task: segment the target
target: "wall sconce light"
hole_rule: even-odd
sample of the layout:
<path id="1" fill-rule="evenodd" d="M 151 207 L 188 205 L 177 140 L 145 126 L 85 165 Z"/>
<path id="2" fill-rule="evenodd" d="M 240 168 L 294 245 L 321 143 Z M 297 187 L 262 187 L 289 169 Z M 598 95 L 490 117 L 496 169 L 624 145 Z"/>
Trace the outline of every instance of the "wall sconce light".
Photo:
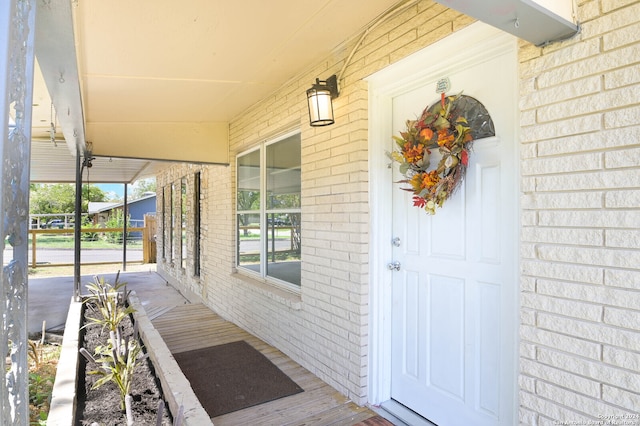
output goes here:
<path id="1" fill-rule="evenodd" d="M 332 99 L 338 96 L 339 93 L 336 75 L 333 75 L 324 81 L 317 79 L 315 84 L 307 91 L 307 96 L 309 112 L 310 125 L 316 127 L 334 124 L 335 121 L 333 112 Z"/>

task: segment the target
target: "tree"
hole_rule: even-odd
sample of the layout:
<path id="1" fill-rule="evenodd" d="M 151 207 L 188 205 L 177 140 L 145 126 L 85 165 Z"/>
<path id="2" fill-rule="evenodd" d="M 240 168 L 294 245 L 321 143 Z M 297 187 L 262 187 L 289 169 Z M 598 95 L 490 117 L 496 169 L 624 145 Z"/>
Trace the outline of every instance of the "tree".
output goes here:
<path id="1" fill-rule="evenodd" d="M 131 194 L 128 199 L 135 200 L 143 197 L 145 193 L 150 192 L 156 193 L 156 182 L 155 178 L 150 178 L 146 179 L 137 180 L 131 187 Z"/>
<path id="2" fill-rule="evenodd" d="M 50 214 L 61 213 L 59 214 L 72 213 L 75 211 L 75 184 L 30 184 L 30 214 Z M 88 212 L 88 202 L 100 202 L 105 201 L 105 193 L 99 188 L 93 185 L 83 185 L 82 190 L 82 212 Z"/>

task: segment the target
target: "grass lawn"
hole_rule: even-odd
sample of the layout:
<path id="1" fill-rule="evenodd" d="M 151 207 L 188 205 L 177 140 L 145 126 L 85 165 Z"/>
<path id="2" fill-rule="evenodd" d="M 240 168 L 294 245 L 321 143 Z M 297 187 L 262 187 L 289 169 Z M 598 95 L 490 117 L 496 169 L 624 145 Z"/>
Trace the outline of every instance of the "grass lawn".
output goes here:
<path id="1" fill-rule="evenodd" d="M 73 234 L 42 234 L 37 236 L 36 241 L 36 248 L 74 249 L 74 239 Z M 107 240 L 107 239 L 99 237 L 96 241 L 88 241 L 82 240 L 81 245 L 83 249 L 99 248 L 104 249 L 122 249 L 122 243 L 115 243 Z M 142 240 L 127 241 L 127 246 L 142 246 Z M 29 239 L 29 245 L 31 248 L 31 241 L 32 237 L 30 234 Z"/>

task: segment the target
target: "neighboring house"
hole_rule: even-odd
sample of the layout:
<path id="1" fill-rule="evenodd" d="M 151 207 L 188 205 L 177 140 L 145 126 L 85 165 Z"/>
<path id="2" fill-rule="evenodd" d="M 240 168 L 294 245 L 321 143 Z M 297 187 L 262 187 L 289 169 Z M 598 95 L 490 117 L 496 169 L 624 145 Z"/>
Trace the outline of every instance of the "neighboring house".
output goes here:
<path id="1" fill-rule="evenodd" d="M 158 271 L 180 289 L 287 354 L 359 404 L 380 404 L 397 413 L 404 406 L 442 425 L 585 423 L 614 417 L 636 419 L 640 402 L 640 41 L 640 1 L 579 0 L 577 14 L 582 33 L 570 40 L 538 48 L 436 3 L 425 0 L 371 29 L 346 66 L 338 97 L 333 100 L 336 124 L 317 128 L 309 126 L 305 90 L 312 81 L 338 73 L 357 41 L 352 40 L 229 123 L 231 166 L 175 165 L 158 174 Z M 496 137 L 476 141 L 465 186 L 432 217 L 412 206 L 410 196 L 399 189 L 397 166 L 388 167 L 392 139 L 428 105 L 439 101 L 435 83 L 448 76 L 452 93 L 463 91 L 486 106 L 496 126 Z"/>
<path id="2" fill-rule="evenodd" d="M 140 198 L 128 201 L 127 206 L 127 212 L 130 219 L 130 225 L 134 227 L 140 227 L 144 226 L 144 218 L 145 214 L 155 214 L 156 210 L 156 193 L 144 193 Z M 124 206 L 124 202 L 111 203 L 113 202 L 89 202 L 88 211 L 89 209 L 89 215 L 93 215 L 95 225 L 104 225 L 111 215 L 117 210 L 123 210 Z"/>
<path id="3" fill-rule="evenodd" d="M 145 193 L 142 197 L 132 200 L 127 203 L 127 213 L 129 217 L 129 227 L 143 227 L 145 223 L 145 215 L 150 214 L 156 215 L 156 193 Z M 117 211 L 123 211 L 124 207 L 124 202 L 114 203 L 89 202 L 89 215 L 93 217 L 94 226 L 105 226 L 110 217 Z M 142 232 L 129 232 L 129 238 L 138 239 L 142 237 Z"/>

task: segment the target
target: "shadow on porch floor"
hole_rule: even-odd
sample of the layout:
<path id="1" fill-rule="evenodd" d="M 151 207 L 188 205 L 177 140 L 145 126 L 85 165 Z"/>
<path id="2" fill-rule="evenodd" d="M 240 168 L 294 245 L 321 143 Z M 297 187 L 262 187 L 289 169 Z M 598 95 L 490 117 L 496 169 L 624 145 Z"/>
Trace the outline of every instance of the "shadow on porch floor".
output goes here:
<path id="1" fill-rule="evenodd" d="M 222 318 L 200 303 L 192 304 L 155 272 L 121 273 L 121 280 L 127 282 L 128 289 L 135 291 L 151 321 L 165 342 L 172 354 L 240 340 L 245 340 L 268 358 L 303 389 L 301 393 L 213 418 L 215 426 L 234 425 L 350 425 L 371 426 L 392 424 L 367 408 L 358 406 L 278 350 Z M 29 304 L 40 306 L 37 315 L 30 313 L 30 322 L 41 323 L 46 317 L 46 310 L 42 306 L 52 304 L 50 289 L 55 288 L 59 299 L 68 304 L 73 291 L 73 280 L 69 277 L 30 279 Z M 107 281 L 113 282 L 116 274 L 103 274 Z M 83 277 L 81 283 L 90 282 L 91 277 Z M 44 304 L 42 299 L 49 301 Z"/>

